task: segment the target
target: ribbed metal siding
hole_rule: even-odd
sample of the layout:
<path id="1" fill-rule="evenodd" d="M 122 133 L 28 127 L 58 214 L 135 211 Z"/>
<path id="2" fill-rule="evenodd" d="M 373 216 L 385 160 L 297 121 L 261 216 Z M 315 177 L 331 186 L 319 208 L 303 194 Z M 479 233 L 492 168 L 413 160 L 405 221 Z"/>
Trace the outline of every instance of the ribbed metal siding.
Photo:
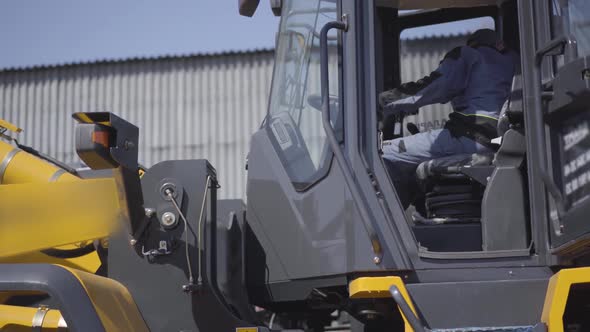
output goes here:
<path id="1" fill-rule="evenodd" d="M 273 65 L 273 53 L 268 51 L 225 55 L 197 56 L 89 64 L 11 71 L 0 71 L 0 116 L 23 127 L 25 131 L 18 137 L 21 142 L 68 163 L 79 166 L 78 159 L 73 149 L 74 122 L 71 118 L 72 113 L 82 111 L 112 111 L 140 127 L 140 162 L 148 167 L 160 161 L 171 159 L 208 158 L 216 168 L 222 186 L 220 198 L 244 197 L 246 176 L 244 166 L 251 134 L 257 129 L 266 112 Z M 464 37 L 405 40 L 402 45 L 402 80 L 417 79 L 431 72 L 450 48 L 464 44 Z M 447 116 L 448 106 L 435 105 L 422 109 L 417 119 L 409 119 L 426 129 Z M 321 132 L 321 121 L 311 129 Z"/>
<path id="2" fill-rule="evenodd" d="M 220 197 L 244 197 L 246 174 L 244 166 L 251 134 L 258 128 L 266 112 L 273 63 L 272 52 L 259 52 L 233 55 L 179 58 L 81 65 L 21 71 L 0 72 L 0 111 L 1 117 L 22 127 L 26 130 L 18 137 L 20 141 L 65 162 L 76 165 L 79 161 L 73 149 L 74 122 L 70 114 L 81 111 L 111 111 L 140 127 L 140 162 L 148 167 L 160 161 L 174 159 L 207 158 L 216 167 L 222 188 Z"/>

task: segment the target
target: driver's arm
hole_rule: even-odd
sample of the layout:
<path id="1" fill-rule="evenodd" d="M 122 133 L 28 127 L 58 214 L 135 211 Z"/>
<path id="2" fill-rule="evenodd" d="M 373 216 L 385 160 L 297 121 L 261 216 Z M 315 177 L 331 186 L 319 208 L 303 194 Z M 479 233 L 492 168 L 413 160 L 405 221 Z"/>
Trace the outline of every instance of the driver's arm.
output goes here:
<path id="1" fill-rule="evenodd" d="M 475 60 L 463 51 L 461 46 L 446 54 L 438 68 L 428 76 L 416 82 L 407 83 L 401 86 L 398 90 L 401 94 L 400 98 L 392 101 L 385 101 L 382 105 L 386 111 L 389 111 L 397 114 L 402 113 L 411 113 L 417 111 L 420 107 L 437 103 L 446 103 L 459 94 L 465 89 L 471 66 Z"/>

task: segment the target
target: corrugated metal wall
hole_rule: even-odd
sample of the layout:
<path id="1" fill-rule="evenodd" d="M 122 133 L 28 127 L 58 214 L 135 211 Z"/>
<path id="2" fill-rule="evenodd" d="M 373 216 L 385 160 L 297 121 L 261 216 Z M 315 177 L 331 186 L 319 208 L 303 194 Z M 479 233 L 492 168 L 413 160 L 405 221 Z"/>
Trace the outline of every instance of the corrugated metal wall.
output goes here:
<path id="1" fill-rule="evenodd" d="M 222 198 L 245 197 L 246 172 L 244 168 L 250 136 L 258 127 L 266 113 L 272 73 L 273 51 L 257 51 L 222 55 L 192 56 L 69 65 L 50 68 L 37 68 L 0 71 L 0 117 L 26 129 L 18 137 L 20 141 L 67 163 L 80 165 L 73 149 L 74 122 L 71 118 L 72 113 L 82 111 L 111 111 L 140 127 L 140 162 L 148 167 L 160 161 L 174 159 L 207 158 L 216 167 L 222 188 L 220 194 Z M 407 40 L 402 45 L 402 80 L 417 79 L 432 71 L 449 48 L 463 43 L 463 37 Z M 415 122 L 428 129 L 429 124 L 443 117 L 449 108 L 431 105 L 435 112 L 422 111 Z"/>
<path id="2" fill-rule="evenodd" d="M 74 122 L 70 114 L 81 111 L 111 111 L 140 127 L 140 162 L 148 167 L 162 160 L 179 159 L 206 158 L 216 167 L 222 187 L 220 197 L 241 197 L 245 192 L 246 173 L 244 168 L 250 136 L 258 127 L 266 112 L 273 62 L 273 51 L 242 54 L 147 60 L 80 65 L 7 72 L 0 72 L 0 111 L 1 117 L 26 129 L 19 137 L 21 141 L 63 161 L 76 165 L 78 159 L 73 149 Z"/>

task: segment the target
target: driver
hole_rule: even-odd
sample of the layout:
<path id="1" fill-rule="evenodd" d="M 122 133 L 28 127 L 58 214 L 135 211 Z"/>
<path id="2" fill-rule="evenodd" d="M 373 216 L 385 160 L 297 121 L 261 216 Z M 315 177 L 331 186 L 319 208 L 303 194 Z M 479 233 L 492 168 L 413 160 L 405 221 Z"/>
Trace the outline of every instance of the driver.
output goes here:
<path id="1" fill-rule="evenodd" d="M 502 41 L 492 29 L 483 29 L 475 31 L 468 39 L 467 45 L 456 48 L 447 53 L 436 70 L 429 75 L 417 81 L 403 84 L 398 88 L 379 94 L 379 102 L 385 116 L 415 113 L 420 107 L 431 104 L 451 102 L 453 110 L 444 128 L 395 139 L 383 142 L 383 155 L 391 178 L 395 186 L 403 206 L 407 208 L 416 194 L 415 172 L 418 165 L 424 161 L 457 154 L 467 154 L 494 151 L 490 141 L 497 136 L 497 121 L 502 106 L 509 96 L 513 77 L 518 66 L 518 57 L 516 53 L 507 49 Z"/>

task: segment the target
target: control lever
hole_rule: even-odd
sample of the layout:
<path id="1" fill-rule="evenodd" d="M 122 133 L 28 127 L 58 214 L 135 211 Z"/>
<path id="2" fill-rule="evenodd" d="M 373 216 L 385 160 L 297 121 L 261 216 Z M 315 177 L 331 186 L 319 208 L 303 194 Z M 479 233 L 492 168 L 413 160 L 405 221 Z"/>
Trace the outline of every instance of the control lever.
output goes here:
<path id="1" fill-rule="evenodd" d="M 416 124 L 410 122 L 406 124 L 406 128 L 410 134 L 414 135 L 419 133 L 420 132 L 418 126 L 417 128 Z"/>
<path id="2" fill-rule="evenodd" d="M 400 114 L 401 115 L 394 115 L 394 123 L 393 138 L 396 138 L 403 137 L 403 124 L 404 116 Z"/>

